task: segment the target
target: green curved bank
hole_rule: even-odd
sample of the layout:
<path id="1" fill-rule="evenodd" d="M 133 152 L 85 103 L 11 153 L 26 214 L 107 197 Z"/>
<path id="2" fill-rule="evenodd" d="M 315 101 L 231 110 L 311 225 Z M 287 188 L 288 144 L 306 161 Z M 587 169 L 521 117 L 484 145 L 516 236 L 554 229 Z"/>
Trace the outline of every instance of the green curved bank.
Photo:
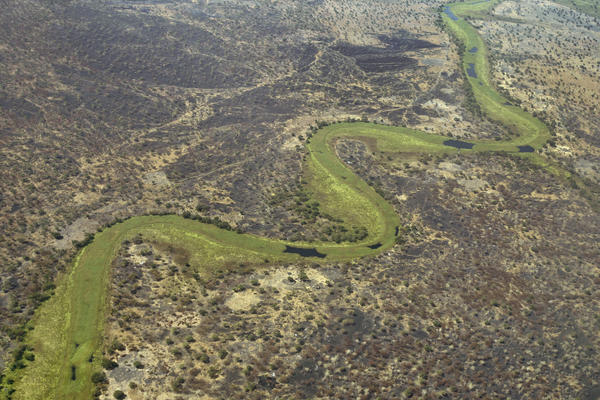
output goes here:
<path id="1" fill-rule="evenodd" d="M 309 153 L 304 173 L 309 191 L 324 211 L 352 225 L 367 227 L 369 235 L 360 243 L 293 243 L 229 231 L 178 216 L 138 216 L 114 225 L 96 234 L 95 239 L 79 253 L 70 271 L 61 279 L 53 297 L 41 306 L 32 322 L 33 329 L 27 336 L 26 343 L 33 347 L 36 358 L 24 370 L 6 373 L 15 380 L 13 399 L 89 399 L 94 389 L 90 378 L 92 373 L 100 370 L 101 349 L 109 288 L 111 264 L 123 241 L 139 233 L 149 239 L 174 244 L 190 253 L 190 264 L 202 273 L 209 274 L 214 270 L 237 267 L 240 263 L 262 265 L 266 263 L 299 262 L 303 259 L 300 255 L 284 252 L 287 246 L 312 247 L 325 256 L 322 261 L 338 261 L 373 255 L 389 249 L 394 245 L 400 222 L 392 206 L 338 159 L 334 147 L 338 139 L 349 138 L 366 141 L 372 150 L 387 153 L 425 153 L 454 152 L 459 151 L 442 143 L 449 138 L 404 128 L 365 123 L 338 123 L 318 130 L 307 145 Z M 491 151 L 518 152 L 517 146 L 529 145 L 538 150 L 550 136 L 546 127 L 538 120 L 514 106 L 506 105 L 507 101 L 495 91 L 490 81 L 486 46 L 477 31 L 463 18 L 484 12 L 498 1 L 450 4 L 450 8 L 459 19 L 455 21 L 442 14 L 446 26 L 464 43 L 466 48 L 477 47 L 477 53 L 464 52 L 463 67 L 473 62 L 478 78 L 468 78 L 476 99 L 487 116 L 513 129 L 517 135 L 504 141 L 475 141 L 473 149 L 460 151 Z M 550 168 L 542 158 L 533 153 L 522 154 Z M 9 397 L 5 388 L 3 397 Z"/>

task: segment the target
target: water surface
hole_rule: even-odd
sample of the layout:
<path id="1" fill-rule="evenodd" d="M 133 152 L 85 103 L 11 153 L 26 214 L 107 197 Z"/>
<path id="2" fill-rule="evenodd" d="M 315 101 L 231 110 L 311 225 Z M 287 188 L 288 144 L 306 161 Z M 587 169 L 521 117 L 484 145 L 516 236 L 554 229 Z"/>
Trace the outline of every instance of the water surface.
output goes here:
<path id="1" fill-rule="evenodd" d="M 312 257 L 325 258 L 326 254 L 321 253 L 316 250 L 316 248 L 306 248 L 294 247 L 286 245 L 286 250 L 285 248 L 284 253 L 293 253 L 298 254 L 303 257 Z"/>
<path id="2" fill-rule="evenodd" d="M 469 67 L 467 69 L 467 73 L 469 77 L 476 78 L 478 77 L 476 71 L 475 72 L 475 67 L 474 63 L 468 63 Z"/>
<path id="3" fill-rule="evenodd" d="M 523 145 L 525 146 L 518 146 L 519 152 L 525 153 L 529 153 L 534 152 L 534 148 L 533 147 L 528 145 Z"/>
<path id="4" fill-rule="evenodd" d="M 454 147 L 460 149 L 472 149 L 475 143 L 471 143 L 458 140 L 447 140 L 443 142 L 444 145 Z"/>
<path id="5" fill-rule="evenodd" d="M 456 16 L 450 8 L 451 7 L 447 6 L 444 9 L 444 13 L 446 13 L 450 19 L 454 21 L 458 21 L 459 18 Z"/>

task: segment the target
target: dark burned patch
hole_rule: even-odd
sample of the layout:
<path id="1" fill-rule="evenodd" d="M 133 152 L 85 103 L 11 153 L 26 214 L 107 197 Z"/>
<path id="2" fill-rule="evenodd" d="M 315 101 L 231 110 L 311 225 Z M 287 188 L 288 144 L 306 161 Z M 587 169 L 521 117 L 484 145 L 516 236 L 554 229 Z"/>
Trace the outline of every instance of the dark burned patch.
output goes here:
<path id="1" fill-rule="evenodd" d="M 298 254 L 303 257 L 312 257 L 325 258 L 326 254 L 321 253 L 316 250 L 316 248 L 304 248 L 289 246 L 286 245 L 286 250 L 285 248 L 284 253 L 293 253 Z"/>
<path id="2" fill-rule="evenodd" d="M 386 44 L 390 50 L 403 51 L 411 51 L 423 49 L 433 48 L 440 47 L 433 43 L 424 40 L 411 38 L 401 37 L 395 36 L 379 35 L 378 38 L 381 42 Z"/>
<path id="3" fill-rule="evenodd" d="M 373 322 L 364 312 L 357 308 L 354 308 L 351 312 L 340 315 L 337 315 L 338 319 L 337 322 L 333 322 L 329 329 L 337 332 L 335 336 L 331 337 L 330 344 L 337 346 L 343 346 L 347 344 L 349 340 L 353 340 L 357 338 L 365 337 L 373 332 Z"/>
<path id="4" fill-rule="evenodd" d="M 414 337 L 421 340 L 427 339 L 429 337 L 427 333 L 425 331 L 421 330 L 412 330 L 410 334 Z"/>
<path id="5" fill-rule="evenodd" d="M 417 65 L 418 61 L 410 57 L 399 55 L 384 55 L 366 54 L 355 57 L 356 64 L 365 72 L 382 72 L 395 71 L 413 67 Z"/>
<path id="6" fill-rule="evenodd" d="M 34 122 L 36 122 L 40 120 L 42 116 L 42 112 L 38 106 L 23 98 L 19 98 L 11 97 L 7 94 L 1 91 L 0 92 L 0 108 L 6 113 L 17 119 L 22 119 Z"/>
<path id="7" fill-rule="evenodd" d="M 230 87 L 247 82 L 252 82 L 260 79 L 259 75 L 239 59 L 239 55 L 234 46 L 224 45 L 223 39 L 209 31 L 196 26 L 180 23 L 174 23 L 162 18 L 154 18 L 150 24 L 142 16 L 122 13 L 77 4 L 63 10 L 63 18 L 67 20 L 86 20 L 87 24 L 51 24 L 48 35 L 52 37 L 60 37 L 69 42 L 71 51 L 86 59 L 90 66 L 100 71 L 105 71 L 125 79 L 138 79 L 153 83 L 185 87 L 201 87 L 212 88 Z M 182 46 L 165 45 L 166 37 L 171 37 Z M 186 45 L 199 50 L 198 52 L 187 52 L 182 50 Z M 141 47 L 145 50 L 142 56 L 131 62 L 139 53 Z"/>
<path id="8" fill-rule="evenodd" d="M 437 45 L 423 40 L 417 39 L 385 36 L 381 35 L 378 39 L 387 46 L 383 47 L 365 46 L 352 45 L 347 43 L 343 43 L 333 47 L 333 49 L 346 56 L 354 58 L 357 65 L 365 72 L 382 72 L 395 71 L 413 67 L 417 65 L 417 60 L 407 56 L 402 55 L 403 52 L 437 47 Z"/>
<path id="9" fill-rule="evenodd" d="M 263 388 L 269 389 L 273 389 L 276 386 L 277 382 L 275 377 L 266 375 L 263 375 L 258 377 L 258 385 Z"/>
<path id="10" fill-rule="evenodd" d="M 472 149 L 474 145 L 473 143 L 466 142 L 458 140 L 447 140 L 443 142 L 444 145 L 457 148 L 460 149 Z"/>
<path id="11" fill-rule="evenodd" d="M 599 400 L 600 398 L 600 384 L 599 384 L 587 388 L 582 391 L 579 397 L 584 400 Z"/>
<path id="12" fill-rule="evenodd" d="M 412 111 L 417 115 L 423 115 L 431 117 L 436 117 L 440 114 L 434 109 L 426 108 L 419 104 L 417 104 L 412 107 Z"/>
<path id="13" fill-rule="evenodd" d="M 572 131 L 574 132 L 575 136 L 585 141 L 589 144 L 596 147 L 600 147 L 600 135 L 590 134 L 583 130 L 577 127 L 578 128 L 573 129 Z M 569 127 L 572 124 L 568 124 Z"/>
<path id="14" fill-rule="evenodd" d="M 303 359 L 297 366 L 289 378 L 290 383 L 296 383 L 299 390 L 301 390 L 303 397 L 311 397 L 317 394 L 317 385 L 307 385 L 302 383 L 310 382 L 314 382 L 323 378 L 324 374 L 324 369 L 319 367 L 317 363 L 314 359 Z"/>

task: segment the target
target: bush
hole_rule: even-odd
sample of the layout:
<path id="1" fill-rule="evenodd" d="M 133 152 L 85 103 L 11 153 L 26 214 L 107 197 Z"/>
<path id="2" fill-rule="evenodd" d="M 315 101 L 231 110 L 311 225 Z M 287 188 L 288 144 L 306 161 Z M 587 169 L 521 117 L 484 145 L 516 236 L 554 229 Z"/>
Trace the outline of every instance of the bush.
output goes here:
<path id="1" fill-rule="evenodd" d="M 121 343 L 119 341 L 115 340 L 111 345 L 108 352 L 113 353 L 116 351 L 123 351 L 125 350 L 125 346 Z"/>
<path id="2" fill-rule="evenodd" d="M 118 367 L 118 363 L 114 361 L 107 358 L 103 358 L 101 364 L 104 369 L 111 370 L 117 367 Z"/>
<path id="3" fill-rule="evenodd" d="M 126 396 L 124 392 L 120 390 L 116 390 L 113 394 L 113 397 L 118 400 L 126 399 L 125 398 Z"/>
<path id="4" fill-rule="evenodd" d="M 172 382 L 172 387 L 175 392 L 181 391 L 182 390 L 185 379 L 181 377 L 177 378 Z"/>
<path id="5" fill-rule="evenodd" d="M 94 372 L 91 377 L 91 381 L 95 384 L 103 383 L 107 381 L 107 380 L 106 376 L 104 372 Z"/>
<path id="6" fill-rule="evenodd" d="M 16 350 L 13 353 L 13 357 L 14 361 L 20 361 L 23 357 L 25 353 L 29 348 L 27 345 L 23 344 L 19 346 L 18 346 Z"/>
<path id="7" fill-rule="evenodd" d="M 197 359 L 202 362 L 206 364 L 209 364 L 210 362 L 210 358 L 207 353 L 202 353 L 198 355 Z"/>
<path id="8" fill-rule="evenodd" d="M 85 238 L 81 241 L 73 240 L 72 242 L 74 246 L 78 248 L 82 248 L 86 246 L 93 241 L 94 237 L 94 234 L 90 234 L 87 234 Z"/>
<path id="9" fill-rule="evenodd" d="M 22 369 L 25 368 L 25 364 L 24 363 L 22 360 L 18 360 L 18 361 L 13 362 L 10 367 L 11 371 L 14 371 L 18 369 Z"/>
<path id="10" fill-rule="evenodd" d="M 188 212 L 186 212 L 181 215 L 185 218 L 188 219 L 196 220 L 202 223 L 212 224 L 222 229 L 233 231 L 234 229 L 230 224 L 225 221 L 221 220 L 217 217 L 212 218 L 193 214 Z M 235 230 L 236 232 L 241 233 L 239 230 Z"/>
<path id="11" fill-rule="evenodd" d="M 238 285 L 237 286 L 233 288 L 233 291 L 237 293 L 240 292 L 244 291 L 247 288 L 244 285 L 240 284 Z"/>
<path id="12" fill-rule="evenodd" d="M 298 277 L 300 281 L 306 282 L 310 280 L 308 276 L 305 272 L 306 271 L 300 271 Z"/>
<path id="13" fill-rule="evenodd" d="M 210 366 L 208 369 L 207 373 L 208 375 L 211 379 L 215 379 L 218 377 L 220 373 L 219 369 L 214 366 Z"/>

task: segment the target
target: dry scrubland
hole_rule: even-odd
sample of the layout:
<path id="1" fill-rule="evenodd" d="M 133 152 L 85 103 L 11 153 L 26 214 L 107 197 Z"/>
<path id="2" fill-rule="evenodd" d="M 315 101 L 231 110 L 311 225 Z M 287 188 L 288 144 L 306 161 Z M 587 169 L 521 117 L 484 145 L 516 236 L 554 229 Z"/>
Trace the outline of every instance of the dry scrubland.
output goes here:
<path id="1" fill-rule="evenodd" d="M 335 21 L 338 3 L 274 2 L 211 2 L 209 6 L 184 1 L 171 3 L 7 1 L 1 16 L 0 46 L 1 164 L 6 178 L 1 180 L 0 238 L 2 346 L 6 347 L 22 334 L 21 324 L 30 318 L 34 306 L 52 289 L 48 285 L 75 252 L 71 240 L 79 240 L 114 219 L 151 212 L 196 212 L 198 206 L 204 215 L 223 218 L 243 230 L 267 236 L 289 238 L 306 228 L 299 223 L 288 223 L 289 212 L 271 213 L 270 201 L 274 192 L 296 185 L 301 173 L 301 155 L 298 151 L 315 120 L 365 114 L 400 123 L 428 118 L 415 95 L 432 87 L 444 87 L 458 95 L 452 101 L 461 113 L 459 85 L 448 77 L 457 76 L 454 62 L 442 67 L 420 67 L 417 60 L 429 55 L 445 58 L 446 51 L 398 29 L 409 29 L 413 20 L 400 20 L 368 36 L 379 47 L 357 47 L 367 55 L 387 46 L 378 39 L 396 41 L 384 54 L 401 60 L 375 75 L 356 65 L 356 60 L 334 49 L 340 39 L 324 20 Z M 422 2 L 410 5 L 405 12 L 430 27 L 427 35 L 444 42 Z M 364 3 L 365 8 L 385 10 L 385 3 Z M 436 86 L 440 70 L 449 69 L 446 77 Z M 363 8 L 358 7 L 357 17 L 369 20 Z"/>
<path id="2" fill-rule="evenodd" d="M 557 134 L 554 147 L 549 149 L 547 153 L 593 181 L 600 182 L 600 150 L 600 34 L 597 28 L 600 22 L 599 17 L 585 14 L 565 6 L 547 1 L 516 2 L 505 1 L 495 9 L 494 15 L 505 20 L 485 22 L 480 30 L 490 47 L 493 58 L 493 74 L 499 86 L 520 102 L 522 107 L 543 117 Z"/>
<path id="3" fill-rule="evenodd" d="M 519 159 L 485 155 L 414 158 L 399 167 L 371 155 L 361 142 L 349 141 L 339 147 L 343 159 L 353 164 L 364 179 L 380 179 L 381 188 L 396 198 L 396 208 L 411 228 L 406 243 L 371 259 L 347 263 L 318 263 L 278 265 L 236 273 L 224 271 L 211 279 L 195 279 L 180 254 L 142 239 L 125 244 L 115 265 L 108 342 L 122 344 L 122 350 L 108 350 L 106 356 L 119 366 L 107 372 L 109 393 L 124 389 L 132 399 L 151 398 L 167 391 L 166 398 L 196 398 L 204 394 L 216 398 L 363 398 L 468 398 L 512 396 L 522 398 L 591 398 L 598 355 L 598 274 L 598 217 L 576 193 L 557 184 L 554 178 L 537 169 L 525 167 Z"/>
<path id="4" fill-rule="evenodd" d="M 2 345 L 8 360 L 35 305 L 54 290 L 49 283 L 75 253 L 71 241 L 116 218 L 150 212 L 195 212 L 219 217 L 247 232 L 284 239 L 318 237 L 298 193 L 303 143 L 316 120 L 339 120 L 351 115 L 466 138 L 496 138 L 507 133 L 464 107 L 463 77 L 455 47 L 435 24 L 439 3 L 370 1 L 160 3 L 7 1 L 0 17 L 0 137 L 3 171 L 0 224 Z M 598 398 L 598 302 L 599 216 L 576 192 L 518 158 L 484 155 L 408 158 L 399 164 L 367 150 L 362 143 L 347 140 L 337 147 L 344 160 L 368 182 L 386 194 L 411 232 L 405 244 L 374 258 L 346 264 L 286 265 L 241 272 L 224 272 L 198 281 L 179 254 L 143 239 L 125 245 L 115 267 L 105 356 L 119 365 L 108 372 L 108 398 L 121 389 L 131 398 L 181 397 L 263 398 L 267 393 L 294 398 L 502 397 L 529 398 Z M 494 80 L 527 110 L 539 112 L 557 134 L 556 143 L 543 151 L 593 180 L 598 178 L 598 40 L 593 19 L 552 3 L 503 2 L 490 18 L 474 22 L 488 44 Z"/>

